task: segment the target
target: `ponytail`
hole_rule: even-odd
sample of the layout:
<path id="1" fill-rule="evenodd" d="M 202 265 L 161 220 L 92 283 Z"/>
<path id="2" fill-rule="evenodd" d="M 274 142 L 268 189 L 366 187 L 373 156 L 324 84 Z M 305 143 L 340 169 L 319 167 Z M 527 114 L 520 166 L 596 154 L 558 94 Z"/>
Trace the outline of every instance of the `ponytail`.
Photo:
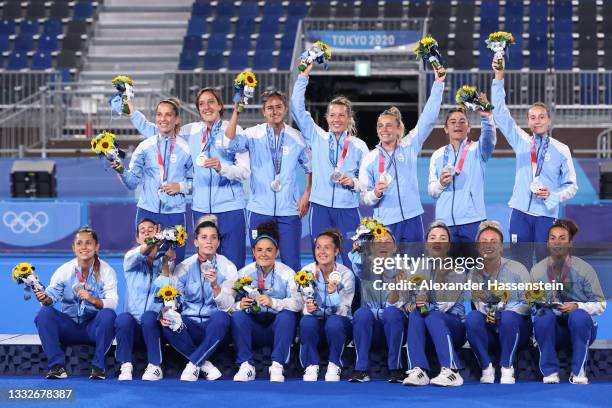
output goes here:
<path id="1" fill-rule="evenodd" d="M 347 98 L 343 96 L 339 96 L 335 98 L 328 104 L 326 116 L 329 115 L 329 110 L 332 105 L 338 105 L 346 107 L 346 112 L 349 119 L 347 130 L 348 134 L 357 137 L 357 131 L 356 122 L 353 109 L 352 108 L 352 102 Z"/>
<path id="2" fill-rule="evenodd" d="M 398 140 L 400 140 L 404 137 L 405 133 L 405 126 L 402 119 L 402 115 L 400 110 L 396 106 L 392 106 L 387 109 L 380 114 L 378 120 L 383 116 L 389 116 L 393 117 L 396 121 L 396 125 L 398 126 L 399 130 Z"/>

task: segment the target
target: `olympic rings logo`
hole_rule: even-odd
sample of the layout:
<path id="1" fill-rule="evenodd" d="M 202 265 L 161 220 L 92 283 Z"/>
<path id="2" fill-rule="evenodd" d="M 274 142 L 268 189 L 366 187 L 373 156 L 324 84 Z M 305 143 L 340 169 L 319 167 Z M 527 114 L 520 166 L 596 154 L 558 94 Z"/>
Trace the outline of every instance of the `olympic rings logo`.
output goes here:
<path id="1" fill-rule="evenodd" d="M 6 227 L 10 228 L 13 233 L 20 234 L 27 232 L 31 234 L 35 234 L 39 232 L 48 224 L 49 218 L 46 212 L 40 211 L 34 213 L 27 211 L 20 212 L 19 214 L 13 211 L 9 211 L 3 214 L 3 222 Z"/>

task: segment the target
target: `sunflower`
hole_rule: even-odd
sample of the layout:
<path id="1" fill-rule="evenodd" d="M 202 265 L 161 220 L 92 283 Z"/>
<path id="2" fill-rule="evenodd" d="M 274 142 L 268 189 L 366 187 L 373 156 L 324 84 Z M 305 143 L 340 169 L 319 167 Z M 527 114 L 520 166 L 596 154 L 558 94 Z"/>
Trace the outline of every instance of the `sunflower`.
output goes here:
<path id="1" fill-rule="evenodd" d="M 331 52 L 331 48 L 326 44 L 321 41 L 318 41 L 314 44 L 319 46 L 323 50 L 325 57 L 325 58 L 327 61 L 331 60 L 332 57 Z"/>
<path id="2" fill-rule="evenodd" d="M 432 47 L 436 46 L 436 48 L 438 44 L 437 42 L 433 37 L 429 36 L 421 39 L 417 44 L 417 45 L 413 51 L 418 56 L 422 55 L 430 51 Z"/>
<path id="3" fill-rule="evenodd" d="M 245 71 L 242 71 L 235 77 L 234 82 L 235 85 L 240 86 L 244 81 Z"/>
<path id="4" fill-rule="evenodd" d="M 367 228 L 371 231 L 372 231 L 376 228 L 377 224 L 375 221 L 371 220 L 367 222 L 366 227 Z"/>
<path id="5" fill-rule="evenodd" d="M 253 88 L 257 86 L 257 81 L 256 77 L 253 72 L 249 71 L 246 71 L 244 74 L 244 83 L 245 85 Z"/>
<path id="6" fill-rule="evenodd" d="M 101 153 L 106 153 L 110 151 L 113 147 L 113 140 L 105 136 L 98 141 L 98 148 Z"/>
<path id="7" fill-rule="evenodd" d="M 386 231 L 386 228 L 382 225 L 376 225 L 374 229 L 373 230 L 373 234 L 375 238 L 381 238 L 385 235 Z"/>
<path id="8" fill-rule="evenodd" d="M 295 279 L 294 277 L 296 283 L 302 286 L 304 286 L 308 283 L 309 279 L 309 273 L 306 271 L 301 271 L 295 275 Z"/>
<path id="9" fill-rule="evenodd" d="M 12 279 L 15 280 L 20 277 L 24 277 L 27 276 L 32 273 L 35 268 L 30 264 L 25 262 L 22 262 L 13 268 L 12 275 Z"/>
<path id="10" fill-rule="evenodd" d="M 514 36 L 511 33 L 502 31 L 498 31 L 490 34 L 488 40 L 491 41 L 497 41 L 504 40 L 506 43 L 511 44 L 515 42 Z"/>
<path id="11" fill-rule="evenodd" d="M 116 138 L 116 135 L 113 133 L 107 131 L 103 131 L 100 135 L 104 137 L 108 138 L 114 142 Z"/>
<path id="12" fill-rule="evenodd" d="M 178 293 L 177 289 L 170 285 L 166 285 L 161 288 L 158 292 L 158 297 L 161 297 L 163 300 L 168 301 L 174 300 Z"/>
<path id="13" fill-rule="evenodd" d="M 91 148 L 93 152 L 97 153 L 97 138 L 92 138 L 90 144 L 91 142 Z"/>
<path id="14" fill-rule="evenodd" d="M 362 226 L 363 225 L 366 225 L 368 222 L 368 218 L 364 217 L 363 217 L 361 221 Z"/>
<path id="15" fill-rule="evenodd" d="M 176 240 L 179 246 L 184 246 L 188 237 L 188 236 L 185 230 L 182 225 L 178 225 L 176 229 L 177 229 Z"/>
<path id="16" fill-rule="evenodd" d="M 505 303 L 507 303 L 509 301 L 510 297 L 510 292 L 507 290 L 503 290 L 501 294 L 501 301 Z"/>
<path id="17" fill-rule="evenodd" d="M 239 279 L 239 281 L 240 285 L 242 286 L 251 284 L 253 281 L 253 280 L 250 276 L 246 276 Z"/>
<path id="18" fill-rule="evenodd" d="M 410 280 L 410 282 L 416 285 L 418 285 L 426 279 L 421 275 L 414 275 Z"/>
<path id="19" fill-rule="evenodd" d="M 476 88 L 468 85 L 463 85 L 461 88 L 462 91 L 468 93 L 472 94 L 476 92 Z"/>
<path id="20" fill-rule="evenodd" d="M 118 83 L 133 85 L 134 81 L 128 76 L 123 75 L 119 75 L 114 78 L 111 81 L 114 86 L 117 86 Z"/>

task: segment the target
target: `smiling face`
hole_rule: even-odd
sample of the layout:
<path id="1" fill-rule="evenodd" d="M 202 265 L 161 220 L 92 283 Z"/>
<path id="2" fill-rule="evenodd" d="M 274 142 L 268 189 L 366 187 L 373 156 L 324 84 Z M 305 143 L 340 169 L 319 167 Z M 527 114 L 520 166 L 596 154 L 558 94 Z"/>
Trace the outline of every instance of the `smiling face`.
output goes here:
<path id="1" fill-rule="evenodd" d="M 143 221 L 138 224 L 137 239 L 138 244 L 143 244 L 147 238 L 153 237 L 156 232 L 156 226 L 153 222 L 149 221 Z"/>
<path id="2" fill-rule="evenodd" d="M 565 228 L 557 227 L 553 227 L 550 231 L 548 237 L 547 245 L 551 256 L 563 257 L 568 255 L 573 242 L 571 241 L 569 232 Z"/>
<path id="3" fill-rule="evenodd" d="M 479 251 L 482 257 L 488 260 L 501 258 L 503 250 L 503 244 L 499 233 L 494 230 L 490 229 L 485 229 L 479 236 L 478 241 L 478 245 Z"/>
<path id="4" fill-rule="evenodd" d="M 328 123 L 329 131 L 336 134 L 340 134 L 348 129 L 350 118 L 347 106 L 339 104 L 329 104 L 326 118 Z"/>
<path id="5" fill-rule="evenodd" d="M 194 244 L 197 249 L 199 255 L 203 256 L 208 258 L 214 256 L 220 244 L 219 236 L 217 230 L 212 227 L 204 227 L 200 228 L 194 241 Z"/>
<path id="6" fill-rule="evenodd" d="M 378 117 L 377 126 L 377 134 L 381 144 L 386 145 L 393 145 L 399 140 L 400 136 L 400 128 L 397 122 L 396 118 L 390 115 L 382 115 Z"/>
<path id="7" fill-rule="evenodd" d="M 528 112 L 528 125 L 531 130 L 533 134 L 541 135 L 548 134 L 552 123 L 551 119 L 546 109 L 542 106 L 536 106 L 531 107 Z"/>
<path id="8" fill-rule="evenodd" d="M 155 123 L 159 130 L 160 134 L 165 135 L 170 135 L 174 134 L 176 129 L 179 118 L 174 108 L 171 104 L 167 103 L 160 103 L 157 108 L 156 112 L 156 116 Z"/>
<path id="9" fill-rule="evenodd" d="M 90 232 L 79 232 L 75 237 L 72 247 L 74 253 L 79 261 L 84 262 L 89 262 L 93 259 L 95 254 L 99 251 L 99 244 L 94 237 Z"/>
<path id="10" fill-rule="evenodd" d="M 447 255 L 449 251 L 450 247 L 450 238 L 448 234 L 447 230 L 441 227 L 433 227 L 429 232 L 427 238 L 427 243 L 426 247 L 429 254 L 434 257 L 443 257 Z"/>
<path id="11" fill-rule="evenodd" d="M 213 123 L 221 119 L 221 113 L 223 106 L 217 99 L 213 93 L 206 91 L 201 94 L 198 99 L 197 106 L 198 104 L 198 110 L 203 121 L 207 123 Z"/>
<path id="12" fill-rule="evenodd" d="M 252 251 L 256 262 L 259 266 L 263 268 L 267 268 L 273 266 L 276 258 L 278 254 L 278 249 L 270 239 L 262 238 L 257 241 Z"/>
<path id="13" fill-rule="evenodd" d="M 445 132 L 448 134 L 450 141 L 458 141 L 460 142 L 467 138 L 470 129 L 468 120 L 465 114 L 461 112 L 452 112 L 449 116 L 444 128 Z"/>
<path id="14" fill-rule="evenodd" d="M 389 231 L 385 231 L 384 235 L 381 237 L 377 237 L 373 239 L 372 249 L 372 253 L 373 257 L 386 258 L 394 255 L 397 249 L 395 242 L 392 236 Z"/>
<path id="15" fill-rule="evenodd" d="M 323 234 L 322 236 L 318 237 L 315 243 L 315 259 L 318 265 L 330 265 L 336 262 L 335 260 L 339 253 L 339 248 L 336 247 L 332 238 Z"/>
<path id="16" fill-rule="evenodd" d="M 283 122 L 288 110 L 287 106 L 285 104 L 281 98 L 276 96 L 271 96 L 265 103 L 263 107 L 263 114 L 265 118 L 268 125 L 272 127 L 276 127 L 280 126 Z"/>

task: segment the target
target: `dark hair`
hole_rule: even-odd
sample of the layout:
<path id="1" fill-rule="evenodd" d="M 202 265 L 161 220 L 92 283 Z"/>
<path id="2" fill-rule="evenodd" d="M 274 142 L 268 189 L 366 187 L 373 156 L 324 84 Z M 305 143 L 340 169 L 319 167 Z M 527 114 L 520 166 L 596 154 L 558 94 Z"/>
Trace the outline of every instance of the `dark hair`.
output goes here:
<path id="1" fill-rule="evenodd" d="M 445 230 L 448 236 L 449 243 L 451 240 L 451 233 L 449 228 L 444 222 L 440 221 L 435 221 L 428 225 L 428 227 L 425 235 L 425 239 L 427 242 L 428 236 L 433 229 L 437 228 L 441 228 Z"/>
<path id="2" fill-rule="evenodd" d="M 96 243 L 99 244 L 98 236 L 95 230 L 89 226 L 86 225 L 81 227 L 75 234 L 74 239 L 81 233 L 89 233 Z M 95 252 L 94 257 L 93 272 L 94 270 L 94 277 L 96 281 L 99 281 L 101 264 L 99 258 L 98 254 L 99 253 Z"/>
<path id="3" fill-rule="evenodd" d="M 211 93 L 214 97 L 216 99 L 217 103 L 221 105 L 220 116 L 223 117 L 224 110 L 224 106 L 219 90 L 215 88 L 211 87 L 204 87 L 199 90 L 196 95 L 194 104 L 197 111 L 199 112 L 199 100 L 202 94 L 206 93 L 207 92 Z"/>
<path id="4" fill-rule="evenodd" d="M 335 228 L 328 228 L 322 232 L 316 237 L 315 242 L 321 237 L 325 236 L 331 238 L 334 244 L 337 249 L 342 249 L 343 239 L 342 233 L 337 229 Z"/>
<path id="5" fill-rule="evenodd" d="M 273 90 L 264 91 L 266 92 L 262 93 L 261 98 L 262 108 L 265 108 L 265 106 L 268 100 L 275 97 L 281 99 L 281 100 L 285 106 L 288 106 L 288 103 L 287 96 L 283 93 L 277 90 L 271 89 Z"/>
<path id="6" fill-rule="evenodd" d="M 217 235 L 220 241 L 220 232 L 216 223 L 210 220 L 206 220 L 201 222 L 196 226 L 196 227 L 194 231 L 194 239 L 197 239 L 200 230 L 206 228 L 214 228 L 216 231 Z"/>
<path id="7" fill-rule="evenodd" d="M 556 219 L 552 225 L 549 229 L 548 236 L 553 228 L 560 228 L 564 229 L 568 232 L 570 241 L 573 241 L 574 237 L 577 233 L 579 229 L 577 225 L 573 220 L 567 219 Z"/>
<path id="8" fill-rule="evenodd" d="M 270 239 L 277 248 L 279 248 L 279 244 L 280 238 L 276 222 L 272 221 L 265 221 L 267 222 L 260 223 L 257 227 L 257 237 L 253 243 L 253 248 L 259 240 L 265 238 Z"/>
<path id="9" fill-rule="evenodd" d="M 149 222 L 153 224 L 153 225 L 157 225 L 158 224 L 154 221 L 148 218 L 143 218 L 138 221 L 136 231 L 136 238 L 138 238 L 139 231 L 138 230 L 141 224 L 145 222 Z"/>
<path id="10" fill-rule="evenodd" d="M 444 126 L 447 127 L 450 116 L 454 113 L 462 113 L 465 117 L 467 121 L 467 122 L 469 126 L 469 118 L 465 111 L 463 109 L 459 108 L 454 108 L 447 112 L 447 114 L 444 122 Z"/>

